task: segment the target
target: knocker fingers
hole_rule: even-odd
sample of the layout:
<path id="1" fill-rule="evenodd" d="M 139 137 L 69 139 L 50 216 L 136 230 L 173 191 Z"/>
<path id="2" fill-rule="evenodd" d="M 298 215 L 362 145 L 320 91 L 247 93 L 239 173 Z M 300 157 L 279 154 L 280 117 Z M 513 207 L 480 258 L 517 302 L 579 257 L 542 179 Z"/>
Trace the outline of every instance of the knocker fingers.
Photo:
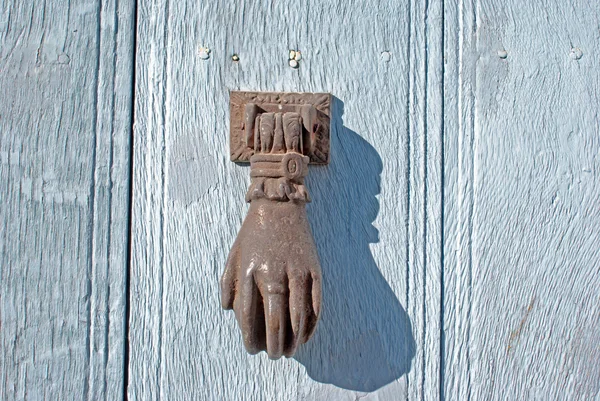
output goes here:
<path id="1" fill-rule="evenodd" d="M 236 318 L 241 329 L 245 347 L 250 354 L 255 354 L 264 349 L 265 325 L 263 306 L 261 301 L 259 292 L 252 273 L 242 273 L 243 275 L 240 280 L 238 289 L 239 293 L 234 302 L 234 307 Z"/>
<path id="2" fill-rule="evenodd" d="M 264 303 L 264 311 L 266 334 L 266 350 L 270 359 L 279 359 L 283 354 L 286 337 L 286 332 L 289 326 L 288 307 L 288 291 L 281 283 L 266 283 L 262 282 L 260 284 L 260 291 L 263 297 Z"/>
<path id="3" fill-rule="evenodd" d="M 310 298 L 309 294 L 310 288 L 309 276 L 303 271 L 292 271 L 288 274 L 289 278 L 290 295 L 289 300 L 290 317 L 292 332 L 292 338 L 289 344 L 284 351 L 286 356 L 292 356 L 296 351 L 299 344 L 303 343 L 306 336 L 308 308 L 310 308 Z"/>
<path id="4" fill-rule="evenodd" d="M 226 262 L 226 266 L 220 282 L 221 290 L 221 302 L 222 308 L 227 310 L 232 309 L 236 290 L 236 276 L 240 266 L 240 247 L 237 238 L 233 245 Z"/>
<path id="5" fill-rule="evenodd" d="M 322 299 L 322 286 L 321 281 L 320 268 L 319 271 L 311 271 L 311 279 L 312 283 L 311 288 L 312 308 L 309 307 L 311 310 L 306 336 L 302 342 L 306 342 L 314 333 L 316 329 L 317 323 L 319 319 Z"/>

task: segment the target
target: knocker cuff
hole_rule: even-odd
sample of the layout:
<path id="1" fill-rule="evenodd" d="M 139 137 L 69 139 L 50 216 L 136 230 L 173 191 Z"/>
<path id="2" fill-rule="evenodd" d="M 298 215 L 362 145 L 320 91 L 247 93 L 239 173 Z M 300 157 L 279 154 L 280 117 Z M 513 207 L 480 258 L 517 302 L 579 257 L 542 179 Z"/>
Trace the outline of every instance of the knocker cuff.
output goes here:
<path id="1" fill-rule="evenodd" d="M 310 198 L 308 192 L 303 184 L 303 180 L 308 172 L 309 157 L 301 155 L 300 153 L 290 152 L 283 154 L 256 154 L 250 157 L 252 182 L 246 195 L 246 201 L 249 202 L 253 200 L 265 198 L 270 200 L 279 201 L 291 201 L 310 202 Z"/>

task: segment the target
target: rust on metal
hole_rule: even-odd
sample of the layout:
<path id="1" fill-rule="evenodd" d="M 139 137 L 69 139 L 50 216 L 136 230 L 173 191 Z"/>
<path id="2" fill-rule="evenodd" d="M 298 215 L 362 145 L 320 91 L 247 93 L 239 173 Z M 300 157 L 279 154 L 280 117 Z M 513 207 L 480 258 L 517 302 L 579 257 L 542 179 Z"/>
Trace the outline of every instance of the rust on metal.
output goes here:
<path id="1" fill-rule="evenodd" d="M 257 138 L 254 134 L 257 116 L 266 113 L 295 113 L 300 116 L 302 123 L 301 127 L 303 148 L 303 154 L 309 157 L 310 164 L 329 164 L 330 144 L 331 95 L 327 93 L 287 93 L 265 92 L 251 92 L 231 91 L 230 96 L 230 153 L 231 161 L 238 162 L 249 162 L 251 157 L 256 151 L 254 142 Z"/>
<path id="2" fill-rule="evenodd" d="M 311 200 L 304 183 L 309 163 L 326 164 L 329 160 L 329 127 L 331 96 L 326 94 L 231 92 L 231 161 L 250 161 L 251 183 L 246 195 L 250 208 L 229 254 L 221 281 L 221 299 L 223 308 L 234 310 L 247 351 L 252 354 L 265 350 L 271 359 L 293 356 L 299 345 L 305 343 L 315 331 L 320 314 L 322 294 L 321 285 L 321 269 L 314 241 L 308 221 L 305 204 Z"/>

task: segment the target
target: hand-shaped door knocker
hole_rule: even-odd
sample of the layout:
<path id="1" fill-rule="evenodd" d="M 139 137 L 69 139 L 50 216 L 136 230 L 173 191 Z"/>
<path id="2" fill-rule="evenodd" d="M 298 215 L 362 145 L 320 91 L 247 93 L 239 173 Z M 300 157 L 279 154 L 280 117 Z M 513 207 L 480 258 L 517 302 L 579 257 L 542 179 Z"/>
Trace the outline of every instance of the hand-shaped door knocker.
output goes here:
<path id="1" fill-rule="evenodd" d="M 327 164 L 329 157 L 329 124 L 331 96 L 326 94 L 265 93 L 231 92 L 231 161 L 250 161 L 251 184 L 246 195 L 250 208 L 229 254 L 221 281 L 221 297 L 223 309 L 234 309 L 247 352 L 254 354 L 265 349 L 271 359 L 293 356 L 298 346 L 308 340 L 316 329 L 321 307 L 321 269 L 304 204 L 311 201 L 303 179 L 308 174 L 308 164 Z"/>

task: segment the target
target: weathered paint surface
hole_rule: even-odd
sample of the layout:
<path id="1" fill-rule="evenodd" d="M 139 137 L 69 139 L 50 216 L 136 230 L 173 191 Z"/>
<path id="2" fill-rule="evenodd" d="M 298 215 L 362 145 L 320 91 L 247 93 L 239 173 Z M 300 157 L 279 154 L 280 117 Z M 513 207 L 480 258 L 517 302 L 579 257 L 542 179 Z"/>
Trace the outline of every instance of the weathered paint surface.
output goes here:
<path id="1" fill-rule="evenodd" d="M 137 0 L 137 27 L 133 26 L 133 2 L 3 2 L 0 20 L 0 83 L 4 98 L 0 106 L 1 341 L 0 394 L 1 399 L 119 399 L 126 383 L 129 399 L 270 400 L 409 400 L 600 399 L 600 155 L 599 96 L 600 5 L 593 2 L 548 0 L 543 6 L 510 0 L 399 2 L 390 0 L 282 2 Z M 269 361 L 265 355 L 247 356 L 232 314 L 221 311 L 217 284 L 229 249 L 245 216 L 248 168 L 228 162 L 228 90 L 257 90 L 329 92 L 335 95 L 331 165 L 312 168 L 306 183 L 314 202 L 307 207 L 323 268 L 324 311 L 316 335 L 292 360 Z M 124 377 L 128 210 L 132 206 L 128 378 Z M 130 143 L 131 104 L 135 94 L 134 142 Z M 297 66 L 290 66 L 290 48 L 302 52 Z M 136 65 L 132 66 L 134 31 L 137 36 Z M 131 145 L 134 153 L 133 178 L 128 168 Z M 133 199 L 128 198 L 129 179 L 133 179 Z"/>
<path id="2" fill-rule="evenodd" d="M 366 399 L 435 399 L 440 392 L 439 359 L 441 290 L 442 70 L 442 2 L 432 2 L 427 10 L 419 2 L 373 1 L 247 2 L 161 1 L 139 1 L 134 158 L 133 240 L 130 369 L 129 398 L 288 400 L 353 400 L 373 391 Z M 314 338 L 299 350 L 294 359 L 270 362 L 264 353 L 254 357 L 246 354 L 233 316 L 220 309 L 219 280 L 228 253 L 248 207 L 243 199 L 249 182 L 248 168 L 228 161 L 229 90 L 329 92 L 335 95 L 331 165 L 312 168 L 306 182 L 314 202 L 306 206 L 323 268 L 323 315 Z M 290 48 L 301 52 L 298 69 L 289 65 Z M 389 63 L 381 59 L 383 51 L 392 54 Z"/>
<path id="3" fill-rule="evenodd" d="M 0 1 L 0 261 L 0 400 L 24 400 L 119 399 L 124 394 L 125 282 L 127 255 L 132 85 L 133 2 L 35 1 Z"/>
<path id="4" fill-rule="evenodd" d="M 600 72 L 600 33 L 600 4 L 582 1 L 546 1 L 544 5 L 528 2 L 487 0 L 454 6 L 445 3 L 445 76 L 444 277 L 444 390 L 447 399 L 584 400 L 600 399 Z"/>

